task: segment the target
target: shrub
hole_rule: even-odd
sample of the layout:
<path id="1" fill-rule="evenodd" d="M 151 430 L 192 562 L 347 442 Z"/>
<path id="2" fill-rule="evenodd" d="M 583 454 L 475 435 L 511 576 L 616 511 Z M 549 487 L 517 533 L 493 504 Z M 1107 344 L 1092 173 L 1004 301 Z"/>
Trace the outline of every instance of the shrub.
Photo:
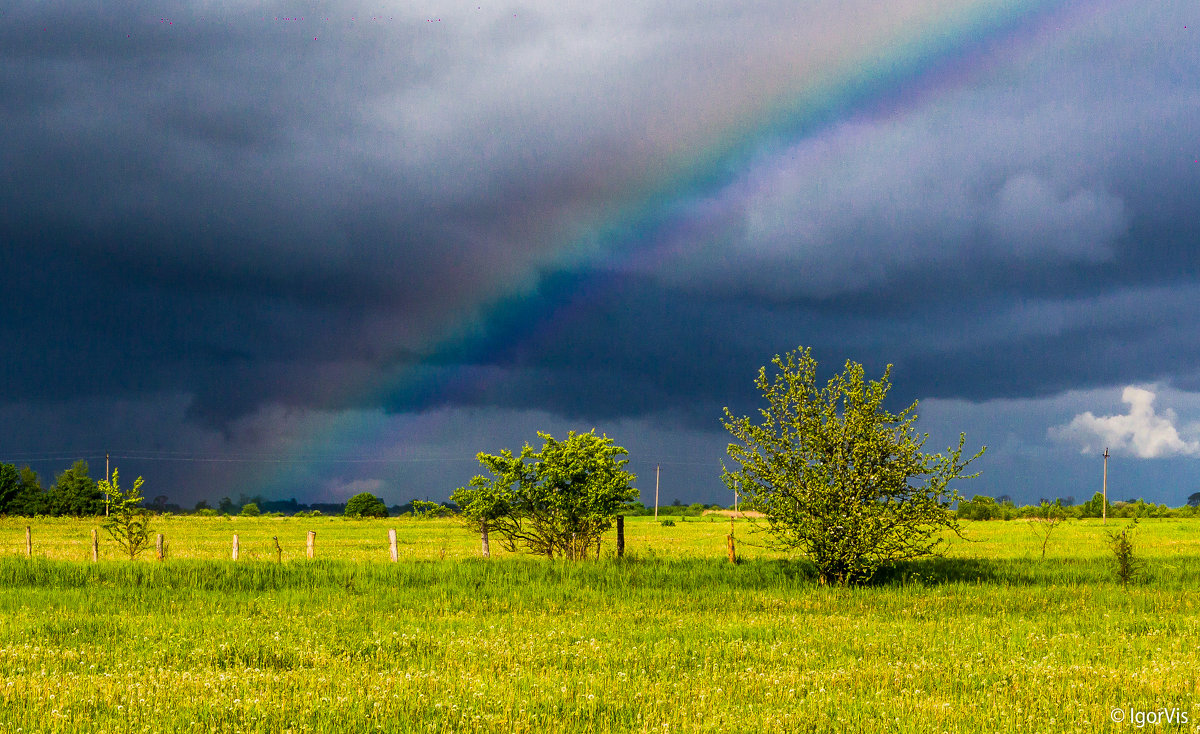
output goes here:
<path id="1" fill-rule="evenodd" d="M 968 501 L 960 501 L 955 514 L 959 519 L 976 520 L 990 520 L 1002 517 L 1002 510 L 993 498 L 983 495 L 975 495 Z"/>
<path id="2" fill-rule="evenodd" d="M 1143 569 L 1143 562 L 1136 557 L 1133 541 L 1133 531 L 1137 523 L 1136 518 L 1131 525 L 1118 533 L 1111 532 L 1107 533 L 1115 564 L 1114 571 L 1119 581 L 1124 585 L 1136 580 L 1141 576 Z"/>
<path id="3" fill-rule="evenodd" d="M 257 504 L 253 502 L 251 502 L 244 505 L 238 515 L 246 517 L 258 517 L 261 513 Z"/>
<path id="4" fill-rule="evenodd" d="M 965 468 L 984 451 L 964 459 L 965 434 L 942 455 L 922 452 L 926 437 L 916 432 L 916 402 L 897 415 L 883 407 L 890 389 L 890 364 L 879 380 L 867 381 L 863 366 L 850 361 L 822 387 L 817 384 L 817 364 L 806 347 L 773 359 L 774 375 L 769 377 L 766 366 L 760 369 L 755 383 L 767 404 L 756 419 L 736 416 L 726 407 L 724 424 L 734 440 L 726 449 L 737 470 L 724 472 L 725 485 L 738 488 L 747 509 L 761 511 L 767 518 L 767 529 L 779 549 L 800 549 L 816 567 L 821 582 L 862 583 L 887 563 L 934 554 L 943 546 L 942 530 L 959 530 L 951 506 L 962 498 L 951 484 L 966 477 Z"/>
<path id="5" fill-rule="evenodd" d="M 424 519 L 427 518 L 442 517 L 450 514 L 450 509 L 439 503 L 414 499 L 411 503 L 413 517 Z"/>
<path id="6" fill-rule="evenodd" d="M 388 511 L 384 501 L 367 491 L 353 496 L 347 502 L 344 512 L 344 516 L 353 518 L 372 517 L 388 517 Z"/>
<path id="7" fill-rule="evenodd" d="M 475 476 L 468 486 L 456 490 L 450 497 L 468 519 L 497 533 L 510 551 L 518 541 L 535 554 L 578 560 L 595 551 L 600 534 L 611 527 L 616 517 L 625 513 L 639 492 L 630 485 L 635 477 L 625 470 L 627 451 L 605 436 L 571 431 L 565 441 L 558 441 L 548 434 L 538 432 L 545 445 L 539 452 L 526 443 L 519 455 L 504 449 L 499 455 L 477 454 L 477 458 L 492 476 Z"/>
<path id="8" fill-rule="evenodd" d="M 109 497 L 110 514 L 103 523 L 104 528 L 123 551 L 128 553 L 130 561 L 149 546 L 149 513 L 142 505 L 143 497 L 140 491 L 144 480 L 138 476 L 130 490 L 121 490 L 118 481 L 118 470 L 114 466 L 110 479 L 101 480 L 98 485 L 101 492 Z"/>

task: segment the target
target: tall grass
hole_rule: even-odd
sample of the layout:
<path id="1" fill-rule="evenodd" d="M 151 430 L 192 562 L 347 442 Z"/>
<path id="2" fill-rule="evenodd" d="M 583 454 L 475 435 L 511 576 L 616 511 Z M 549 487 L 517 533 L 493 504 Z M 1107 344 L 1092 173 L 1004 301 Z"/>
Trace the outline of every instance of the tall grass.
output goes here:
<path id="1" fill-rule="evenodd" d="M 474 537 L 452 524 L 402 527 L 421 553 L 395 564 L 386 561 L 386 523 L 330 523 L 318 531 L 318 560 L 233 561 L 174 557 L 166 562 L 31 560 L 12 552 L 0 559 L 0 731 L 314 731 L 783 732 L 806 731 L 1118 731 L 1108 716 L 1111 708 L 1182 708 L 1200 722 L 1200 563 L 1192 539 L 1200 524 L 1143 523 L 1138 530 L 1152 577 L 1125 589 L 1113 577 L 1105 549 L 1050 545 L 1046 562 L 1018 523 L 982 524 L 971 531 L 981 542 L 953 546 L 950 557 L 902 564 L 864 588 L 844 589 L 816 585 L 807 563 L 764 551 L 735 567 L 722 560 L 724 524 L 637 525 L 635 557 L 570 564 L 523 557 L 474 558 Z M 209 532 L 224 536 L 228 521 L 175 522 L 175 535 L 204 543 Z M 341 532 L 348 541 L 379 543 L 364 560 L 356 550 L 339 559 L 332 541 Z M 1102 530 L 1069 522 L 1061 532 L 1078 546 Z M 244 537 L 293 529 L 281 520 L 262 520 Z M 436 554 L 443 541 L 462 556 Z M 60 530 L 87 530 L 82 522 Z"/>

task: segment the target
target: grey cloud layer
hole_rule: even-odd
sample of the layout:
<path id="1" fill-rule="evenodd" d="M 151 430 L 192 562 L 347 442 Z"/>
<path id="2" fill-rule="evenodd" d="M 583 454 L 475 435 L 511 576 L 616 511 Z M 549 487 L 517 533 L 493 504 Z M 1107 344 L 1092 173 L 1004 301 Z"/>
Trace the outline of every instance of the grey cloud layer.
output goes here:
<path id="1" fill-rule="evenodd" d="M 714 429 L 722 405 L 750 409 L 752 373 L 774 353 L 811 343 L 825 363 L 853 357 L 875 369 L 894 361 L 905 394 L 988 400 L 1131 382 L 1200 385 L 1200 341 L 1191 322 L 1200 271 L 1195 215 L 1200 184 L 1200 60 L 1187 4 L 1108 3 L 937 63 L 957 68 L 898 100 L 870 101 L 796 140 L 774 140 L 718 188 L 667 201 L 662 228 L 613 238 L 605 227 L 663 195 L 697 161 L 719 156 L 808 85 L 961 13 L 1002 4 L 721 2 L 703 7 L 656 3 L 449 5 L 429 16 L 403 5 L 371 17 L 338 2 L 297 13 L 292 6 L 21 3 L 0 13 L 0 270 L 0 339 L 9 355 L 0 396 L 36 437 L 58 441 L 78 405 L 138 404 L 138 426 L 153 424 L 154 396 L 164 395 L 160 425 L 180 435 L 270 444 L 240 429 L 248 419 L 302 410 L 406 412 L 454 405 L 499 422 L 504 411 L 543 410 L 561 416 Z M 494 315 L 469 328 L 484 346 L 439 349 L 440 338 L 502 298 L 525 304 L 525 326 L 505 330 Z"/>
<path id="2" fill-rule="evenodd" d="M 934 270 L 965 280 L 991 279 L 983 271 L 1005 269 L 1017 272 L 1071 269 L 1096 282 L 1132 261 L 1135 270 L 1163 265 L 1159 278 L 1176 276 L 1167 268 L 1191 254 L 1172 251 L 1165 233 L 1179 226 L 1183 211 L 1162 206 L 1156 192 L 1194 190 L 1199 182 L 1190 145 L 1200 134 L 1200 114 L 1192 81 L 1200 76 L 1200 60 L 1182 25 L 1170 25 L 1170 13 L 1131 8 L 1103 18 L 1123 30 L 1091 24 L 1033 50 L 1015 49 L 980 63 L 969 86 L 949 90 L 914 109 L 866 116 L 838 124 L 763 159 L 700 209 L 712 226 L 699 248 L 690 229 L 661 278 L 675 286 L 704 290 L 713 288 L 772 299 L 828 298 L 897 286 L 921 271 Z M 1164 56 L 1130 66 L 1111 61 L 1134 56 L 1156 34 Z"/>

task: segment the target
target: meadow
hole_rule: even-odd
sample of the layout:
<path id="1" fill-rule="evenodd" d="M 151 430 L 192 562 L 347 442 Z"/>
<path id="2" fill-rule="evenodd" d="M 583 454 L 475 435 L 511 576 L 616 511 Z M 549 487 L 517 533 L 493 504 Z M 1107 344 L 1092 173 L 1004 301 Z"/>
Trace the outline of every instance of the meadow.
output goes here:
<path id="1" fill-rule="evenodd" d="M 611 532 L 597 560 L 569 564 L 502 552 L 493 541 L 493 559 L 480 559 L 478 537 L 455 520 L 165 517 L 155 522 L 170 544 L 166 562 L 122 560 L 102 534 L 100 563 L 90 563 L 90 520 L 0 519 L 0 732 L 292 731 L 701 732 L 893 731 L 926 732 L 1131 731 L 1151 711 L 1149 729 L 1200 731 L 1200 520 L 1143 520 L 1134 531 L 1138 554 L 1146 560 L 1146 579 L 1125 587 L 1115 581 L 1104 534 L 1128 522 L 1068 521 L 1054 531 L 1042 559 L 1041 540 L 1025 521 L 965 523 L 967 540 L 953 538 L 944 557 L 903 564 L 862 589 L 819 586 L 804 562 L 754 545 L 748 524 L 736 523 L 740 564 L 725 560 L 726 519 L 690 518 L 667 528 L 646 517 L 626 520 L 627 558 L 615 559 Z M 400 560 L 390 563 L 386 530 L 398 530 Z M 316 560 L 305 559 L 306 531 L 317 532 Z M 241 561 L 228 561 L 233 532 L 240 534 Z M 25 558 L 25 526 L 32 527 L 33 559 Z M 276 564 L 273 537 L 279 537 L 284 561 Z"/>

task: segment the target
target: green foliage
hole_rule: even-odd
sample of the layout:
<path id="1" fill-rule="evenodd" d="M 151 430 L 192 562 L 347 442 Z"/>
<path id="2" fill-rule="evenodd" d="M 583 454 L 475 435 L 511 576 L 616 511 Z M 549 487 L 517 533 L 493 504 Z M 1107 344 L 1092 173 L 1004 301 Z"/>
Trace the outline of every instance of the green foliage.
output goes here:
<path id="1" fill-rule="evenodd" d="M 1147 503 L 1140 498 L 1135 501 L 1127 502 L 1119 502 L 1114 505 L 1109 515 L 1120 518 L 1157 518 L 1175 516 L 1174 512 L 1164 504 Z"/>
<path id="2" fill-rule="evenodd" d="M 119 487 L 117 470 L 114 466 L 111 479 L 104 479 L 99 482 L 100 490 L 109 497 L 109 515 L 103 524 L 104 528 L 118 545 L 132 560 L 150 545 L 149 533 L 150 513 L 142 506 L 143 498 L 140 492 L 143 482 L 142 476 L 136 479 L 131 490 L 123 490 Z"/>
<path id="3" fill-rule="evenodd" d="M 219 515 L 218 510 L 208 507 L 203 507 L 195 510 L 193 514 L 200 517 L 214 517 Z"/>
<path id="4" fill-rule="evenodd" d="M 47 515 L 52 513 L 49 497 L 42 487 L 36 471 L 27 466 L 17 470 L 11 465 L 0 465 L 0 494 L 4 499 L 4 504 L 0 506 L 0 513 L 11 515 L 33 516 L 38 515 Z M 12 483 L 15 471 L 15 488 Z"/>
<path id="5" fill-rule="evenodd" d="M 347 501 L 344 512 L 344 516 L 353 518 L 374 517 L 388 517 L 388 511 L 384 502 L 379 498 L 368 492 L 364 492 L 355 495 Z"/>
<path id="6" fill-rule="evenodd" d="M 1137 524 L 1136 518 L 1131 525 L 1118 533 L 1110 531 L 1107 535 L 1114 562 L 1114 572 L 1121 584 L 1126 586 L 1140 578 L 1144 569 L 1144 563 L 1136 556 L 1133 541 L 1133 532 Z"/>
<path id="7" fill-rule="evenodd" d="M 425 519 L 446 516 L 450 514 L 450 510 L 442 504 L 435 502 L 414 499 L 411 503 L 411 510 L 414 517 Z"/>
<path id="8" fill-rule="evenodd" d="M 1105 511 L 1107 508 L 1107 516 L 1112 516 L 1114 512 L 1111 502 L 1106 505 L 1103 493 L 1097 491 L 1091 499 L 1084 503 L 1080 507 L 1080 516 L 1094 518 L 1106 516 Z"/>
<path id="9" fill-rule="evenodd" d="M 19 494 L 21 487 L 19 474 L 15 465 L 0 463 L 0 514 L 10 514 L 9 505 Z"/>
<path id="10" fill-rule="evenodd" d="M 670 519 L 666 519 L 659 522 L 662 527 L 674 527 L 676 523 Z"/>
<path id="11" fill-rule="evenodd" d="M 832 377 L 822 389 L 816 382 L 817 363 L 805 347 L 773 359 L 776 374 L 770 380 L 765 367 L 760 369 L 755 385 L 767 401 L 759 423 L 736 417 L 726 407 L 724 425 L 737 442 L 728 445 L 728 454 L 739 469 L 725 472 L 727 482 L 736 483 L 747 508 L 765 513 L 769 533 L 779 547 L 800 549 L 816 566 L 822 581 L 853 584 L 868 580 L 883 564 L 932 554 L 939 549 L 942 528 L 958 529 L 950 506 L 962 498 L 949 486 L 984 449 L 965 461 L 961 458 L 966 434 L 944 455 L 921 452 L 927 437 L 915 434 L 916 403 L 895 415 L 882 406 L 890 389 L 890 364 L 880 380 L 865 382 L 863 366 L 847 361 L 843 372 Z"/>
<path id="12" fill-rule="evenodd" d="M 243 505 L 239 513 L 240 516 L 249 517 L 256 517 L 262 514 L 257 504 L 258 503 L 250 502 Z"/>
<path id="13" fill-rule="evenodd" d="M 88 464 L 81 460 L 58 476 L 54 485 L 47 491 L 42 488 L 37 473 L 27 466 L 18 471 L 14 465 L 0 463 L 0 514 L 32 516 L 37 515 L 70 516 L 92 516 L 104 513 L 104 499 L 97 482 L 88 476 Z"/>
<path id="14" fill-rule="evenodd" d="M 959 501 L 955 515 L 960 519 L 975 520 L 984 520 L 1001 519 L 1005 516 L 1003 510 L 996 500 L 988 496 L 980 495 L 975 495 L 968 501 Z"/>
<path id="15" fill-rule="evenodd" d="M 593 432 L 584 433 L 570 432 L 564 441 L 558 441 L 548 434 L 538 432 L 545 445 L 537 452 L 527 442 L 517 457 L 507 448 L 498 455 L 479 453 L 476 457 L 492 476 L 475 476 L 468 486 L 455 491 L 450 499 L 460 507 L 463 515 L 497 533 L 508 550 L 514 550 L 518 543 L 535 554 L 572 559 L 584 558 L 595 546 L 601 534 L 612 526 L 615 517 L 625 511 L 639 494 L 631 485 L 636 477 L 623 469 L 629 461 L 617 458 L 629 453 L 606 436 L 599 437 Z"/>
<path id="16" fill-rule="evenodd" d="M 49 501 L 52 515 L 91 516 L 104 514 L 104 496 L 96 481 L 89 477 L 87 461 L 79 460 L 72 467 L 59 475 L 49 492 Z"/>

